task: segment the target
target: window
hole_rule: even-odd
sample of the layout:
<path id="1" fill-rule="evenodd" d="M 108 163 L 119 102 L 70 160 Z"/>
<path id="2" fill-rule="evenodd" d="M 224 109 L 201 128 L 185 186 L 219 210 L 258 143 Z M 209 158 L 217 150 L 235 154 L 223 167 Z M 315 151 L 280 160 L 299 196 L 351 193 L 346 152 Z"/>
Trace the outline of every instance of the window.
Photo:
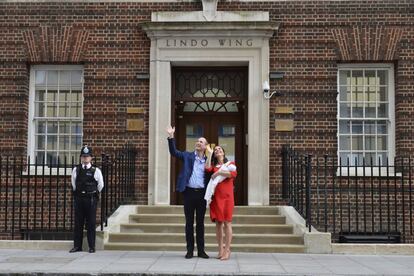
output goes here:
<path id="1" fill-rule="evenodd" d="M 394 117 L 394 75 L 392 65 L 376 64 L 371 65 L 340 65 L 338 73 L 338 154 L 341 159 L 341 164 L 346 166 L 349 158 L 349 164 L 353 166 L 362 166 L 365 157 L 365 165 L 386 165 L 387 159 L 391 165 L 395 154 Z"/>
<path id="2" fill-rule="evenodd" d="M 33 162 L 37 156 L 38 163 L 45 163 L 51 166 L 55 166 L 59 160 L 62 167 L 66 157 L 67 165 L 71 163 L 73 157 L 76 163 L 79 155 L 79 150 L 82 144 L 83 98 L 83 68 L 80 66 L 71 66 L 34 66 L 31 68 L 30 85 L 29 136 L 29 152 L 32 157 Z"/>

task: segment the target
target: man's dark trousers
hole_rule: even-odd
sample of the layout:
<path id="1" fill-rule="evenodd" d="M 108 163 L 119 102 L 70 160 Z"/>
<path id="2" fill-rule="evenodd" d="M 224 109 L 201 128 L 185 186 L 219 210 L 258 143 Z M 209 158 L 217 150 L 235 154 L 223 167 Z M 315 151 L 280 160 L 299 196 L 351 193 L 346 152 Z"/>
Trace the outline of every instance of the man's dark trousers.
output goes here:
<path id="1" fill-rule="evenodd" d="M 89 248 L 95 248 L 96 226 L 96 213 L 98 197 L 94 194 L 92 195 L 74 195 L 75 214 L 74 237 L 74 247 L 82 248 L 83 232 L 85 220 L 87 224 L 87 236 L 88 244 Z"/>
<path id="2" fill-rule="evenodd" d="M 183 193 L 184 201 L 184 211 L 186 220 L 186 224 L 185 228 L 186 234 L 187 252 L 194 252 L 194 213 L 196 213 L 196 234 L 197 252 L 204 252 L 204 221 L 206 209 L 206 202 L 204 198 L 205 193 L 205 189 L 201 188 L 197 189 L 187 187 Z"/>

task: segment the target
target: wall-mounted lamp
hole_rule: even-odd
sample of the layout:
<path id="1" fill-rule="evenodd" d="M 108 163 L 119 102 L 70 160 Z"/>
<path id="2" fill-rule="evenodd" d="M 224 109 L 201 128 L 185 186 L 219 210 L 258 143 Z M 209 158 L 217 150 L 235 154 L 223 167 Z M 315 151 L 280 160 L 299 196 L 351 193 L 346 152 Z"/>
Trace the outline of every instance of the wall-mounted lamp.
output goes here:
<path id="1" fill-rule="evenodd" d="M 269 83 L 267 80 L 265 80 L 262 85 L 264 87 L 262 87 L 264 95 L 264 96 L 266 99 L 270 99 L 273 95 L 279 96 L 283 95 L 279 92 L 275 91 L 270 92 L 270 88 Z"/>
<path id="2" fill-rule="evenodd" d="M 270 92 L 270 86 L 268 81 L 266 80 L 262 83 L 264 96 L 266 99 L 270 99 L 273 95 L 279 96 L 283 95 L 279 92 L 275 91 Z M 269 75 L 269 79 L 282 79 L 284 76 L 284 72 L 270 72 Z"/>

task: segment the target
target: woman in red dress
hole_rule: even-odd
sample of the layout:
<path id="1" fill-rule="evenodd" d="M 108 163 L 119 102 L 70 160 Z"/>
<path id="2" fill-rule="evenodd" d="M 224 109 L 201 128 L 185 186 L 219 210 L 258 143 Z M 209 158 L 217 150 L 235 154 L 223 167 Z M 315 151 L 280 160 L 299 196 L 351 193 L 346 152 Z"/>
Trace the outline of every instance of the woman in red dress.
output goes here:
<path id="1" fill-rule="evenodd" d="M 206 172 L 213 172 L 212 179 L 220 175 L 226 177 L 223 181 L 219 183 L 215 189 L 214 195 L 210 207 L 210 217 L 212 221 L 216 223 L 216 235 L 219 251 L 217 258 L 221 260 L 228 260 L 230 257 L 230 247 L 232 239 L 232 224 L 231 226 L 234 206 L 234 195 L 233 191 L 234 183 L 234 179 L 237 175 L 236 167 L 234 162 L 228 162 L 224 150 L 221 146 L 216 146 L 213 151 L 210 147 L 206 147 L 210 154 L 209 153 L 206 163 Z M 219 169 L 223 166 L 227 166 L 221 170 Z"/>

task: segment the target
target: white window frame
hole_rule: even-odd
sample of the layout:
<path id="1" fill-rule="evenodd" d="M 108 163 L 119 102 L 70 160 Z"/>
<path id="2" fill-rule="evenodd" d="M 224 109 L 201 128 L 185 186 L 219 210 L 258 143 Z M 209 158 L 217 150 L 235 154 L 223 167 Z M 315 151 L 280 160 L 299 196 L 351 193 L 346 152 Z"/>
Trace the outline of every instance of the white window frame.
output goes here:
<path id="1" fill-rule="evenodd" d="M 30 163 L 33 164 L 35 163 L 35 126 L 34 122 L 35 104 L 35 72 L 43 70 L 82 70 L 82 76 L 81 80 L 82 86 L 82 95 L 81 112 L 80 117 L 83 125 L 84 117 L 83 111 L 84 93 L 84 66 L 80 65 L 35 65 L 30 67 L 29 93 L 29 101 L 28 124 L 28 142 L 27 151 L 30 158 Z M 48 167 L 45 171 L 46 174 L 57 174 L 57 169 Z M 66 169 L 62 168 L 59 170 L 59 174 L 71 173 L 71 167 Z M 34 172 L 34 167 L 32 167 L 30 171 L 32 175 Z M 38 173 L 40 173 L 42 169 L 40 166 L 38 169 Z M 68 164 L 70 164 L 72 160 L 68 160 Z M 83 138 L 83 127 L 81 137 Z M 78 159 L 74 161 L 77 163 Z M 68 120 L 72 120 L 69 117 Z"/>
<path id="2" fill-rule="evenodd" d="M 340 148 L 339 138 L 340 130 L 339 131 L 340 123 L 340 70 L 352 70 L 373 69 L 377 70 L 386 69 L 388 72 L 388 110 L 389 118 L 387 121 L 389 125 L 387 142 L 389 166 L 394 166 L 395 148 L 395 92 L 394 65 L 385 63 L 371 63 L 365 64 L 360 63 L 356 64 L 338 64 L 337 75 L 337 150 L 338 162 L 339 164 Z M 338 167 L 337 175 L 348 176 L 364 176 L 363 166 L 350 166 L 349 171 L 347 167 L 342 167 L 341 173 Z M 365 176 L 376 176 L 387 177 L 387 168 L 381 165 L 381 173 L 379 170 L 379 166 L 374 166 L 372 172 L 370 167 L 365 167 Z M 390 167 L 389 174 L 391 176 L 399 175 L 399 173 L 395 174 L 393 167 Z"/>

